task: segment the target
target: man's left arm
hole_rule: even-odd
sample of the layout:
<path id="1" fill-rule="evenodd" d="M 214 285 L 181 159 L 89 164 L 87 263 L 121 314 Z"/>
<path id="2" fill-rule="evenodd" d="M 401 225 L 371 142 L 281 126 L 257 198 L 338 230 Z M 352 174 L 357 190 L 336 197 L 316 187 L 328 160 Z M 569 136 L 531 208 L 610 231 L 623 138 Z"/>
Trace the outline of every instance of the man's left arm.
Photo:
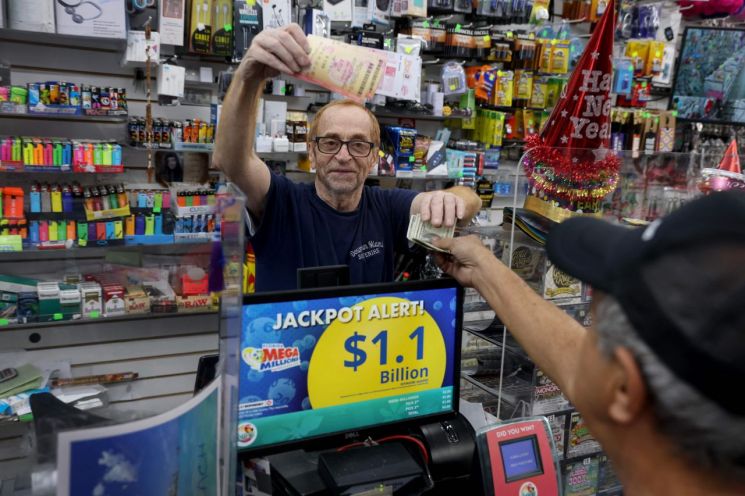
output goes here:
<path id="1" fill-rule="evenodd" d="M 411 203 L 410 214 L 420 214 L 423 221 L 430 222 L 434 227 L 459 225 L 466 226 L 481 208 L 481 200 L 473 190 L 464 186 L 455 186 L 444 190 L 419 193 Z"/>

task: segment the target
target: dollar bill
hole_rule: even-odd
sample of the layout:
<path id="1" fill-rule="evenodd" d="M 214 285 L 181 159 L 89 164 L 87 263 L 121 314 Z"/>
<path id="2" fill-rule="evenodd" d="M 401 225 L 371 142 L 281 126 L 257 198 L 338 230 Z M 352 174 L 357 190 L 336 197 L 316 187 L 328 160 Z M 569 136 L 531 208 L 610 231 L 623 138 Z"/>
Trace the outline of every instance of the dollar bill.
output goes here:
<path id="1" fill-rule="evenodd" d="M 435 246 L 431 242 L 438 238 L 454 238 L 455 226 L 448 227 L 444 226 L 436 227 L 429 223 L 421 220 L 420 214 L 415 214 L 411 216 L 407 232 L 407 239 L 412 242 L 418 244 L 426 249 L 446 253 L 448 251 Z"/>

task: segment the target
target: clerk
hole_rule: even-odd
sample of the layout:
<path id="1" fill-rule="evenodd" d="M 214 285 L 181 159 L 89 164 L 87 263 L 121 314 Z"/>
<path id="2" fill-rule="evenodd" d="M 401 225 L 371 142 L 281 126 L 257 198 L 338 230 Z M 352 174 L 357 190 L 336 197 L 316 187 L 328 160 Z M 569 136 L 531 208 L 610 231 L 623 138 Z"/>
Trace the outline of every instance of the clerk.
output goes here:
<path id="1" fill-rule="evenodd" d="M 364 182 L 377 160 L 380 141 L 380 129 L 376 117 L 363 106 L 348 100 L 332 102 L 318 111 L 309 128 L 308 137 L 309 158 L 316 171 L 315 184 L 296 184 L 284 177 L 272 174 L 253 149 L 258 101 L 267 78 L 301 72 L 310 66 L 308 41 L 299 26 L 295 24 L 281 28 L 265 30 L 255 37 L 237 70 L 223 104 L 213 159 L 215 164 L 246 194 L 248 209 L 254 228 L 251 239 L 256 256 L 256 291 L 295 289 L 297 268 L 345 264 L 349 266 L 351 284 L 391 281 L 393 277 L 395 254 L 408 249 L 406 234 L 410 215 L 417 213 L 436 226 L 449 226 L 470 221 L 480 207 L 480 200 L 470 188 L 454 187 L 444 191 L 420 193 L 399 189 L 382 189 L 365 186 Z"/>

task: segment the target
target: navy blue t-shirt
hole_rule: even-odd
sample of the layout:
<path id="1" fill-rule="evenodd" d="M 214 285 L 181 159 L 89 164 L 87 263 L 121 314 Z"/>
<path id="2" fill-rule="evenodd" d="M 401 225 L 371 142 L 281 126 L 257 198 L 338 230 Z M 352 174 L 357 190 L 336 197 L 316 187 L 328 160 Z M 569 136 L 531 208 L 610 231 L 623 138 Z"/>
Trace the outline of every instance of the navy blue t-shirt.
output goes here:
<path id="1" fill-rule="evenodd" d="M 317 196 L 314 184 L 294 183 L 285 177 L 273 174 L 261 223 L 251 241 L 256 257 L 256 292 L 296 289 L 298 268 L 348 264 L 351 284 L 359 284 L 392 281 L 395 254 L 408 249 L 406 235 L 412 202 L 417 192 L 400 189 L 383 189 L 365 186 L 357 210 L 350 212 L 338 212 Z"/>

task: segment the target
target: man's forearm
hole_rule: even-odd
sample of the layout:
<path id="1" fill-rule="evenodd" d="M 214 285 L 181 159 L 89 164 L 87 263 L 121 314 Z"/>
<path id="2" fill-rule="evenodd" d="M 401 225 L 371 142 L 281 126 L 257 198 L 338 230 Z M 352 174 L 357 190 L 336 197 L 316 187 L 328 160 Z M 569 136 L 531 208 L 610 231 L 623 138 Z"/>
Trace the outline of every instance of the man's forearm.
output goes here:
<path id="1" fill-rule="evenodd" d="M 264 81 L 258 78 L 249 82 L 244 81 L 236 75 L 233 80 L 224 100 L 216 137 L 213 158 L 213 164 L 224 172 L 226 176 L 242 190 L 248 197 L 250 211 L 254 212 L 263 199 L 260 191 L 256 192 L 256 185 L 268 181 L 268 172 L 265 165 L 255 152 L 254 147 L 257 112 Z"/>
<path id="2" fill-rule="evenodd" d="M 576 374 L 576 353 L 586 332 L 582 326 L 554 305 L 544 300 L 508 267 L 495 258 L 489 257 L 474 277 L 474 287 L 487 301 L 507 328 L 540 368 L 553 380 L 557 383 L 567 397 L 571 400 L 575 389 L 572 381 Z"/>

